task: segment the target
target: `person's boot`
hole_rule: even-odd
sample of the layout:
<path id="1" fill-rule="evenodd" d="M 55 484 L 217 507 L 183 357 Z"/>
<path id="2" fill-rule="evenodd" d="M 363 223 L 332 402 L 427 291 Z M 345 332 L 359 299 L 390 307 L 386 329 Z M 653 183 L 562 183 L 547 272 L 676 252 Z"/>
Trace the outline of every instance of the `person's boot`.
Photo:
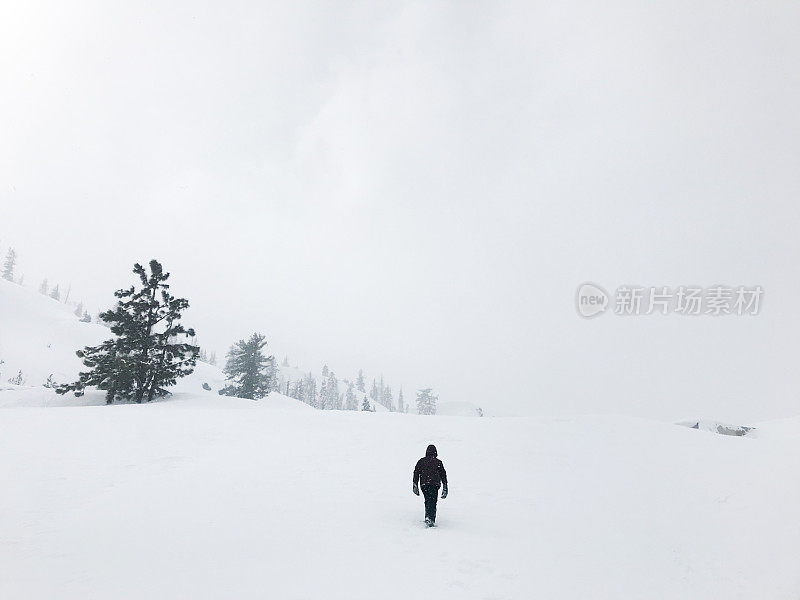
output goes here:
<path id="1" fill-rule="evenodd" d="M 428 517 L 426 517 L 425 520 L 425 522 L 428 527 L 432 527 L 434 524 L 432 520 Z"/>

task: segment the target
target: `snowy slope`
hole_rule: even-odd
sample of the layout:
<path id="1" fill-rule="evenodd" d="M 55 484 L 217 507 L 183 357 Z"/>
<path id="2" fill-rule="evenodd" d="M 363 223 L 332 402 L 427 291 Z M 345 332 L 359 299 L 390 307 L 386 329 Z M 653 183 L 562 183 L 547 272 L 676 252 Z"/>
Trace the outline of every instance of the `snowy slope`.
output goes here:
<path id="1" fill-rule="evenodd" d="M 54 410 L 22 408 L 0 410 L 0 480 L 5 482 L 0 520 L 0 598 L 159 598 L 404 599 L 420 590 L 428 597 L 457 600 L 482 598 L 639 599 L 785 599 L 800 594 L 800 479 L 800 421 L 769 424 L 757 439 L 722 436 L 672 425 L 618 417 L 473 419 L 342 412 L 262 410 L 259 403 L 208 395 L 208 399 Z M 410 491 L 411 468 L 429 442 L 436 442 L 449 472 L 451 495 L 440 503 L 437 529 L 422 526 L 422 502 Z"/>
<path id="2" fill-rule="evenodd" d="M 440 402 L 437 403 L 437 415 L 454 416 L 469 416 L 471 417 L 478 416 L 478 407 L 470 402 L 464 401 Z"/>
<path id="3" fill-rule="evenodd" d="M 27 385 L 36 386 L 43 384 L 51 373 L 58 382 L 64 382 L 75 378 L 81 366 L 80 360 L 75 356 L 75 351 L 87 345 L 96 343 L 109 336 L 109 330 L 97 324 L 80 322 L 69 307 L 50 298 L 4 280 L 0 279 L 0 360 L 5 361 L 0 367 L 0 386 L 7 385 L 7 379 L 22 369 Z"/>

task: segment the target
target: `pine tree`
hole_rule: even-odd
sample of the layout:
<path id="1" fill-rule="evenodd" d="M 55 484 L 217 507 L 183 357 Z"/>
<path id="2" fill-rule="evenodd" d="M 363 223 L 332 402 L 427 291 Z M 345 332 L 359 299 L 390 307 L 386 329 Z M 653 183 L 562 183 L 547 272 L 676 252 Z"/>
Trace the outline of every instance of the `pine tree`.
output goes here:
<path id="1" fill-rule="evenodd" d="M 305 387 L 306 383 L 305 378 L 296 381 L 291 388 L 289 393 L 290 397 L 303 402 L 307 402 L 306 391 Z"/>
<path id="2" fill-rule="evenodd" d="M 216 366 L 217 362 L 216 355 L 215 351 L 211 351 L 210 355 L 209 356 L 209 363 L 212 365 Z"/>
<path id="3" fill-rule="evenodd" d="M 329 373 L 329 369 L 326 363 L 323 367 L 322 370 L 322 376 L 324 377 L 328 377 Z"/>
<path id="4" fill-rule="evenodd" d="M 88 311 L 84 311 L 83 315 L 80 320 L 82 322 L 86 323 L 90 323 L 92 319 L 90 313 L 89 315 Z"/>
<path id="5" fill-rule="evenodd" d="M 87 347 L 77 353 L 89 370 L 80 373 L 78 381 L 58 387 L 57 392 L 63 394 L 72 390 L 76 396 L 82 395 L 87 386 L 93 386 L 106 391 L 106 402 L 110 404 L 117 400 L 134 400 L 140 403 L 169 393 L 167 388 L 175 384 L 176 380 L 191 373 L 195 366 L 199 349 L 185 340 L 195 335 L 194 330 L 185 328 L 180 322 L 181 314 L 190 305 L 186 299 L 173 297 L 169 292 L 168 277 L 158 260 L 150 260 L 150 276 L 138 262 L 132 271 L 138 276 L 141 286 L 117 290 L 114 295 L 118 300 L 114 308 L 100 314 L 100 318 L 115 336 L 94 347 Z"/>
<path id="6" fill-rule="evenodd" d="M 377 405 L 380 399 L 379 392 L 376 380 L 373 378 L 372 388 L 369 397 L 373 405 Z"/>
<path id="7" fill-rule="evenodd" d="M 405 412 L 405 408 L 402 387 L 401 387 L 399 392 L 398 401 L 398 411 L 402 413 Z"/>
<path id="8" fill-rule="evenodd" d="M 320 386 L 320 390 L 317 407 L 322 410 L 326 409 L 327 395 L 327 379 L 323 379 Z"/>
<path id="9" fill-rule="evenodd" d="M 285 355 L 282 364 L 283 367 L 289 367 L 290 365 L 288 359 L 288 355 Z"/>
<path id="10" fill-rule="evenodd" d="M 43 295 L 48 295 L 49 290 L 48 281 L 47 279 L 44 279 L 41 284 L 39 290 L 39 292 Z"/>
<path id="11" fill-rule="evenodd" d="M 306 401 L 312 407 L 318 408 L 317 395 L 317 387 L 316 380 L 310 371 L 304 380 L 304 390 Z"/>
<path id="12" fill-rule="evenodd" d="M 368 399 L 366 395 L 363 398 L 361 411 L 362 410 L 363 411 L 372 412 L 373 410 Z"/>
<path id="13" fill-rule="evenodd" d="M 50 297 L 55 300 L 58 301 L 60 300 L 60 295 L 59 286 L 57 283 L 52 289 L 50 293 Z"/>
<path id="14" fill-rule="evenodd" d="M 365 384 L 365 380 L 363 375 L 363 371 L 360 369 L 358 373 L 357 381 L 356 382 L 356 386 L 357 390 L 363 393 L 366 393 Z"/>
<path id="15" fill-rule="evenodd" d="M 329 410 L 342 410 L 341 398 L 338 386 L 338 380 L 333 372 L 331 371 L 328 377 L 326 389 L 327 395 L 325 404 L 325 408 Z"/>
<path id="16" fill-rule="evenodd" d="M 232 346 L 227 355 L 227 361 L 224 370 L 227 380 L 231 382 L 219 391 L 221 395 L 233 396 L 241 398 L 256 399 L 262 398 L 275 389 L 276 383 L 273 356 L 265 356 L 262 350 L 267 344 L 265 336 L 255 332 L 248 340 L 241 340 Z"/>
<path id="17" fill-rule="evenodd" d="M 394 411 L 394 407 L 393 400 L 392 391 L 390 386 L 386 386 L 383 391 L 382 404 L 387 407 L 390 411 Z"/>
<path id="18" fill-rule="evenodd" d="M 379 403 L 385 406 L 384 391 L 384 380 L 383 375 L 381 375 L 378 389 L 378 393 L 377 397 Z"/>
<path id="19" fill-rule="evenodd" d="M 345 406 L 346 410 L 357 410 L 357 401 L 353 382 L 349 382 L 348 385 L 345 396 Z"/>
<path id="20" fill-rule="evenodd" d="M 5 260 L 2 275 L 3 279 L 14 282 L 14 271 L 16 263 L 16 253 L 13 248 L 9 248 Z"/>
<path id="21" fill-rule="evenodd" d="M 423 415 L 436 415 L 436 404 L 439 397 L 432 394 L 432 388 L 426 388 L 418 391 L 417 394 L 417 404 L 418 414 Z"/>
<path id="22" fill-rule="evenodd" d="M 79 302 L 74 312 L 75 315 L 79 318 L 83 316 L 84 310 L 84 306 L 82 302 Z"/>

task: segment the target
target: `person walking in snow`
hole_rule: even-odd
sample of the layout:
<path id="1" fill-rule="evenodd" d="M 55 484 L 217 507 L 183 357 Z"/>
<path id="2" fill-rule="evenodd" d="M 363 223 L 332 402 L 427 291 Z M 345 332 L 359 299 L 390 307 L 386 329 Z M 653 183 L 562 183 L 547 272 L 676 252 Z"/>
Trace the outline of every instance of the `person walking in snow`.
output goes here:
<path id="1" fill-rule="evenodd" d="M 443 485 L 441 499 L 446 498 L 448 493 L 448 485 L 446 472 L 442 461 L 437 458 L 437 448 L 432 444 L 427 447 L 426 456 L 418 460 L 414 470 L 412 492 L 419 497 L 421 487 L 425 502 L 425 522 L 429 527 L 433 527 L 435 523 L 437 502 L 440 485 Z"/>

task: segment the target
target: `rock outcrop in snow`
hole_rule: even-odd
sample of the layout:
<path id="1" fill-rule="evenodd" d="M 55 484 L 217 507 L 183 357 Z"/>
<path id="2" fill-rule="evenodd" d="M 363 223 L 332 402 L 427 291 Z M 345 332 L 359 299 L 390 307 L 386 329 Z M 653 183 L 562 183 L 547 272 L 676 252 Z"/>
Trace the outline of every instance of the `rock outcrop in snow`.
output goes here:
<path id="1" fill-rule="evenodd" d="M 745 436 L 755 429 L 754 427 L 741 425 L 735 425 L 727 424 L 712 420 L 701 419 L 695 420 L 685 420 L 677 422 L 676 424 L 694 429 L 713 432 L 718 434 L 732 436 Z"/>

